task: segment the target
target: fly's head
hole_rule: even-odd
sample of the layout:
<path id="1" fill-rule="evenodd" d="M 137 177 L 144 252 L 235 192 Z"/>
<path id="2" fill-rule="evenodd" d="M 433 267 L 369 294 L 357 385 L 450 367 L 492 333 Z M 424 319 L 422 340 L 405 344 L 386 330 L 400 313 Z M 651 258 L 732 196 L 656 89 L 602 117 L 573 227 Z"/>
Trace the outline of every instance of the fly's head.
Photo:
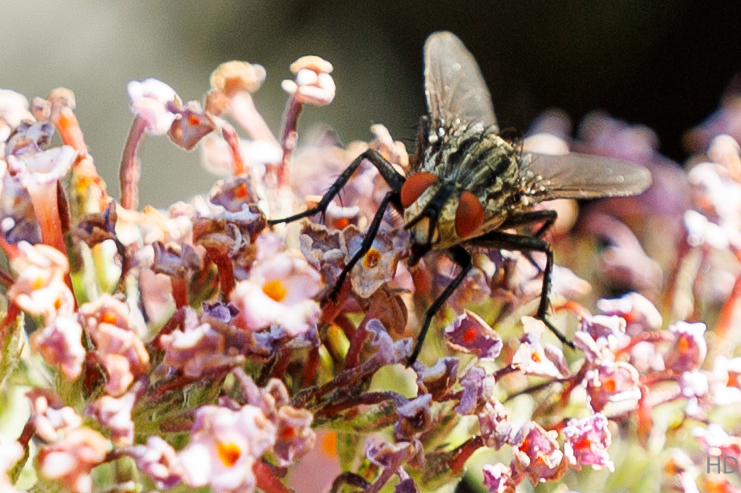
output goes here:
<path id="1" fill-rule="evenodd" d="M 433 249 L 443 249 L 458 244 L 477 233 L 484 222 L 485 209 L 478 197 L 469 191 L 463 190 L 454 182 L 445 180 L 430 172 L 419 172 L 410 176 L 403 185 L 401 192 L 401 201 L 404 208 L 405 229 L 410 230 L 412 241 L 410 264 L 415 265 L 423 255 Z"/>

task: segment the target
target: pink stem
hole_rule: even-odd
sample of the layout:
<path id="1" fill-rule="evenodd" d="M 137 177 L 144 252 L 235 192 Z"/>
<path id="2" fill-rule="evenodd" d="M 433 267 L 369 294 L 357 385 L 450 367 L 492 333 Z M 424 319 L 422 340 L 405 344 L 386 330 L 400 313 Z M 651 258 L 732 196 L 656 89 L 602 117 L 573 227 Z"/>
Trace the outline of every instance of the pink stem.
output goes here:
<path id="1" fill-rule="evenodd" d="M 141 169 L 137 154 L 146 128 L 146 122 L 143 118 L 136 116 L 132 124 L 125 146 L 122 157 L 119 173 L 121 192 L 121 204 L 125 209 L 136 210 L 138 207 L 139 193 L 139 184 L 141 176 Z"/>
<path id="2" fill-rule="evenodd" d="M 256 108 L 251 95 L 245 91 L 241 91 L 231 96 L 230 101 L 230 112 L 232 116 L 237 122 L 249 135 L 254 140 L 269 142 L 278 145 L 278 143 L 264 120 Z"/>
<path id="3" fill-rule="evenodd" d="M 281 147 L 283 151 L 283 156 L 281 164 L 277 171 L 278 180 L 279 186 L 283 187 L 288 185 L 289 181 L 289 165 L 292 155 L 297 143 L 298 136 L 297 127 L 299 117 L 303 109 L 303 103 L 299 102 L 293 95 L 288 101 L 283 119 L 283 126 L 281 134 Z"/>

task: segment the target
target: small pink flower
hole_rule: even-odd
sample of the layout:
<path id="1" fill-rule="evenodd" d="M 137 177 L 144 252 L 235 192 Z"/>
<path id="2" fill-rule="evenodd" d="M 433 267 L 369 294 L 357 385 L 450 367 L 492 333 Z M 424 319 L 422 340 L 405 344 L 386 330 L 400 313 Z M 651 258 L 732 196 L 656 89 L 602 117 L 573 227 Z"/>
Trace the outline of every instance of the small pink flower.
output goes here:
<path id="1" fill-rule="evenodd" d="M 41 330 L 37 330 L 31 337 L 31 345 L 34 350 L 39 352 L 49 365 L 59 367 L 66 378 L 71 381 L 76 379 L 80 375 L 86 352 L 82 344 L 82 327 L 76 320 L 58 315 L 50 325 Z"/>
<path id="2" fill-rule="evenodd" d="M 79 312 L 84 322 L 85 329 L 95 344 L 96 352 L 108 375 L 108 380 L 106 384 L 106 393 L 115 396 L 122 395 L 137 376 L 141 375 L 147 370 L 149 363 L 149 357 L 143 342 L 139 337 L 136 325 L 131 321 L 128 306 L 112 296 L 104 295 L 94 302 L 86 303 L 80 307 Z"/>
<path id="3" fill-rule="evenodd" d="M 718 424 L 711 423 L 704 427 L 698 426 L 693 429 L 693 435 L 698 442 L 705 453 L 712 457 L 725 456 L 732 457 L 737 460 L 741 459 L 741 438 L 729 434 Z"/>
<path id="4" fill-rule="evenodd" d="M 256 486 L 256 480 L 252 468 L 255 462 L 267 451 L 271 449 L 276 440 L 276 428 L 257 407 L 246 405 L 237 411 L 215 406 L 204 406 L 198 410 L 191 434 L 191 443 L 180 452 L 179 457 L 185 472 L 183 481 L 190 486 L 199 487 L 209 484 L 214 492 L 252 492 Z"/>
<path id="5" fill-rule="evenodd" d="M 320 311 L 318 303 L 312 299 L 320 291 L 321 279 L 318 273 L 303 259 L 291 257 L 281 253 L 254 265 L 247 280 L 237 283 L 230 300 L 240 309 L 239 320 L 249 331 L 258 331 L 274 323 L 283 327 L 289 336 L 295 337 L 308 331 L 319 319 Z"/>
<path id="6" fill-rule="evenodd" d="M 551 344 L 541 345 L 541 339 L 546 329 L 545 324 L 541 321 L 531 317 L 522 317 L 525 334 L 520 340 L 521 344 L 512 358 L 512 365 L 525 374 L 530 375 L 554 378 L 564 378 L 569 375 L 568 365 L 562 352 Z"/>
<path id="7" fill-rule="evenodd" d="M 52 445 L 43 449 L 39 453 L 40 472 L 49 479 L 59 479 L 67 488 L 76 493 L 89 493 L 92 488 L 92 481 L 89 474 L 92 468 L 102 463 L 111 447 L 110 443 L 98 432 L 86 427 L 80 427 L 70 432 L 60 440 Z"/>
<path id="8" fill-rule="evenodd" d="M 96 418 L 101 425 L 110 431 L 111 440 L 117 445 L 132 445 L 134 436 L 134 424 L 131 419 L 131 413 L 136 400 L 136 394 L 133 392 L 129 392 L 118 398 L 115 398 L 107 395 L 103 395 L 91 404 L 86 413 Z"/>
<path id="9" fill-rule="evenodd" d="M 617 299 L 600 299 L 597 303 L 597 308 L 605 315 L 615 315 L 624 319 L 627 324 L 626 331 L 632 335 L 645 330 L 654 330 L 661 327 L 663 320 L 661 315 L 652 302 L 639 293 L 631 292 Z"/>
<path id="10" fill-rule="evenodd" d="M 610 404 L 610 415 L 632 411 L 637 408 L 641 393 L 639 386 L 639 376 L 637 370 L 628 363 L 620 361 L 615 363 L 606 363 L 598 367 L 589 374 L 587 381 L 587 391 L 590 398 L 590 405 L 594 411 L 601 412 Z"/>
<path id="11" fill-rule="evenodd" d="M 555 430 L 547 431 L 535 422 L 527 422 L 518 432 L 511 442 L 514 453 L 512 464 L 512 470 L 519 476 L 527 476 L 533 485 L 541 482 L 556 481 L 564 475 L 568 467 L 568 462 L 563 460 L 564 456 L 556 439 L 558 434 Z"/>
<path id="12" fill-rule="evenodd" d="M 590 465 L 597 470 L 605 467 L 614 472 L 614 464 L 610 459 L 607 450 L 611 443 L 611 435 L 606 417 L 600 412 L 584 418 L 571 420 L 562 431 L 565 438 L 564 445 L 564 453 L 569 463 L 577 469 L 584 465 Z"/>
<path id="13" fill-rule="evenodd" d="M 741 403 L 741 358 L 738 357 L 729 359 L 722 356 L 715 357 L 710 384 L 712 396 L 716 405 L 736 404 Z"/>
<path id="14" fill-rule="evenodd" d="M 155 135 L 163 135 L 167 133 L 176 117 L 174 110 L 180 106 L 180 99 L 174 89 L 159 80 L 151 78 L 143 81 L 132 81 L 128 83 L 127 90 L 131 103 L 131 109 L 134 114 L 145 121 L 146 128 L 149 133 Z"/>
<path id="15" fill-rule="evenodd" d="M 322 106 L 331 103 L 334 98 L 336 89 L 334 81 L 330 74 L 333 69 L 332 65 L 328 62 L 316 56 L 304 56 L 291 65 L 291 70 L 295 75 L 295 80 L 284 80 L 281 85 L 283 89 L 301 103 Z"/>
<path id="16" fill-rule="evenodd" d="M 665 359 L 667 368 L 679 373 L 680 372 L 697 370 L 704 361 L 707 354 L 707 343 L 704 337 L 706 326 L 704 323 L 690 323 L 679 321 L 669 327 L 669 329 L 676 337 L 674 345 L 668 353 Z"/>
<path id="17" fill-rule="evenodd" d="M 44 440 L 54 442 L 78 427 L 82 425 L 82 419 L 71 407 L 63 406 L 61 399 L 50 391 L 43 389 L 35 388 L 26 393 L 31 403 L 31 417 L 36 429 L 36 434 Z"/>
<path id="18" fill-rule="evenodd" d="M 22 255 L 12 260 L 11 265 L 19 276 L 8 291 L 8 297 L 23 310 L 32 315 L 43 315 L 45 324 L 50 325 L 58 314 L 69 317 L 73 317 L 74 303 L 74 297 L 64 281 L 64 277 L 69 268 L 66 256 L 56 249 L 43 244 L 31 245 L 25 242 L 21 242 L 17 245 Z"/>
<path id="19" fill-rule="evenodd" d="M 148 437 L 146 445 L 136 446 L 134 454 L 139 469 L 144 473 L 148 475 L 154 480 L 157 487 L 164 489 L 170 489 L 181 482 L 184 471 L 179 459 L 177 453 L 171 445 L 157 435 Z"/>

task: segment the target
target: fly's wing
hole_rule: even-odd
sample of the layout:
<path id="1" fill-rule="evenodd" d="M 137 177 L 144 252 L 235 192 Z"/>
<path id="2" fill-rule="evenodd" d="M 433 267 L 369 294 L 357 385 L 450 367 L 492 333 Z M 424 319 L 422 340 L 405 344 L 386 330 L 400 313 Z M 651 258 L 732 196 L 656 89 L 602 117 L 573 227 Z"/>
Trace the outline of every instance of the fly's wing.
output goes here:
<path id="1" fill-rule="evenodd" d="M 425 89 L 428 111 L 435 124 L 452 125 L 457 119 L 470 123 L 481 123 L 487 126 L 496 126 L 496 119 L 490 94 L 482 76 L 477 62 L 458 37 L 449 32 L 436 32 L 429 36 L 425 44 Z"/>
<path id="2" fill-rule="evenodd" d="M 539 196 L 542 201 L 559 198 L 588 199 L 637 195 L 646 190 L 651 184 L 652 180 L 650 172 L 642 166 L 628 162 L 576 153 L 564 155 L 550 155 L 531 153 L 529 163 L 524 165 L 526 188 L 529 194 Z"/>

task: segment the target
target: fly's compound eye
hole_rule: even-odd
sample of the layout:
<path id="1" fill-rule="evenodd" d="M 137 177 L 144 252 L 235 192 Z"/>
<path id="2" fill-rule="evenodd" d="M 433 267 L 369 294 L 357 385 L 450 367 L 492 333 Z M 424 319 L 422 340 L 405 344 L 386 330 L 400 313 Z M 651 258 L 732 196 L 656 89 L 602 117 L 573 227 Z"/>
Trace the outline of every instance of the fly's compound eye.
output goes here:
<path id="1" fill-rule="evenodd" d="M 483 224 L 484 218 L 484 208 L 476 196 L 472 192 L 465 191 L 461 194 L 456 213 L 455 222 L 455 227 L 457 235 L 461 238 L 466 238 L 475 232 Z"/>
<path id="2" fill-rule="evenodd" d="M 402 205 L 405 209 L 412 205 L 438 178 L 435 174 L 427 172 L 419 172 L 408 178 L 404 183 L 401 190 L 401 201 Z"/>

